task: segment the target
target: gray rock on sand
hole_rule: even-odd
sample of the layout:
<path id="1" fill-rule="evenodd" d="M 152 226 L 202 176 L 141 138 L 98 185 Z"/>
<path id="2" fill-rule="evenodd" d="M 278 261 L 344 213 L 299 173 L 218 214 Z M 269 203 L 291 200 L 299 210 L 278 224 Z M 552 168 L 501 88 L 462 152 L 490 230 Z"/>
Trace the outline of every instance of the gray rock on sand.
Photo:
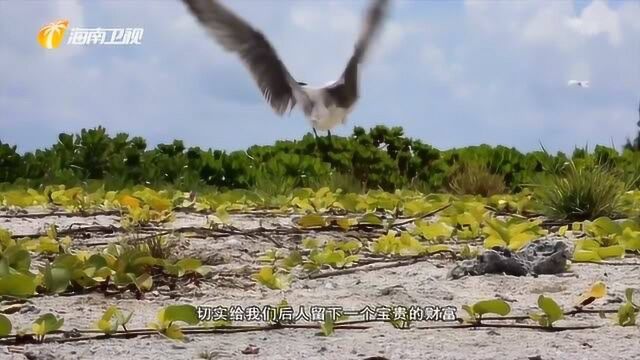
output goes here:
<path id="1" fill-rule="evenodd" d="M 475 259 L 463 261 L 450 270 L 447 276 L 448 279 L 457 279 L 469 275 L 480 275 L 492 273 L 520 276 L 546 274 L 557 274 L 565 271 L 568 259 L 570 259 L 573 250 L 571 244 L 563 238 L 541 238 L 530 243 L 518 252 L 513 252 L 505 248 L 495 248 L 485 251 Z"/>

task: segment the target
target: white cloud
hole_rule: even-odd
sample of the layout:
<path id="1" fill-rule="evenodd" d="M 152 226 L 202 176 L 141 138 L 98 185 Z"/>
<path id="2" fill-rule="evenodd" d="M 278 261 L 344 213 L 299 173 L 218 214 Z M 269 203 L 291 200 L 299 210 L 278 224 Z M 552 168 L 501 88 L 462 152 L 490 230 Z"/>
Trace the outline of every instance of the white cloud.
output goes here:
<path id="1" fill-rule="evenodd" d="M 526 43 L 540 45 L 547 45 L 551 44 L 565 51 L 573 51 L 578 45 L 575 41 L 575 37 L 568 34 L 564 26 L 567 15 L 573 12 L 573 4 L 565 2 L 548 2 L 536 9 L 528 19 L 524 20 L 521 30 L 515 34 L 520 34 Z"/>
<path id="2" fill-rule="evenodd" d="M 570 150 L 577 144 L 609 143 L 612 136 L 619 144 L 634 128 L 637 117 L 637 90 L 640 86 L 639 56 L 640 52 L 640 4 L 627 2 L 613 6 L 588 4 L 584 11 L 577 12 L 572 2 L 550 1 L 472 1 L 466 3 L 464 14 L 449 2 L 409 1 L 396 5 L 362 72 L 362 96 L 346 127 L 336 129 L 338 134 L 348 134 L 354 125 L 369 127 L 379 123 L 404 127 L 408 135 L 440 147 L 485 143 L 513 145 L 525 149 L 538 149 L 538 139 L 543 139 L 547 148 Z M 225 53 L 179 2 L 161 2 L 151 7 L 146 2 L 83 2 L 74 10 L 71 2 L 0 2 L 0 30 L 7 35 L 0 45 L 0 135 L 3 141 L 32 148 L 50 144 L 58 131 L 72 132 L 101 123 L 111 131 L 125 131 L 148 138 L 151 144 L 182 137 L 186 143 L 215 148 L 238 149 L 254 143 L 270 143 L 276 139 L 298 137 L 310 130 L 297 110 L 290 117 L 278 118 L 263 100 L 250 75 L 233 54 Z M 344 68 L 360 28 L 365 1 L 224 1 L 239 14 L 266 34 L 295 78 L 318 85 L 336 77 Z M 83 48 L 81 54 L 65 61 L 52 61 L 62 51 L 46 53 L 35 44 L 35 32 L 39 26 L 65 14 L 90 26 L 142 24 L 146 30 L 142 46 L 129 49 Z M 588 79 L 594 86 L 586 92 L 565 87 L 569 78 Z M 567 19 L 579 19 L 578 31 L 568 25 Z M 616 15 L 594 20 L 592 12 Z"/>
<path id="3" fill-rule="evenodd" d="M 312 5 L 309 3 L 295 3 L 291 9 L 290 16 L 293 24 L 304 30 L 309 32 L 324 31 L 352 33 L 356 31 L 361 20 L 353 10 L 345 6 L 345 3 L 339 2 L 322 2 L 323 9 L 319 10 L 317 5 Z"/>
<path id="4" fill-rule="evenodd" d="M 464 4 L 470 24 L 482 32 L 497 36 L 505 34 L 516 39 L 520 39 L 526 43 L 538 45 L 551 45 L 566 51 L 572 51 L 579 47 L 583 41 L 592 39 L 604 33 L 611 46 L 620 46 L 624 40 L 621 23 L 623 18 L 628 22 L 630 7 L 640 8 L 638 4 L 631 3 L 622 5 L 617 9 L 610 8 L 603 0 L 592 0 L 578 15 L 573 1 L 537 1 L 495 2 L 468 0 Z M 636 17 L 633 27 L 640 28 Z M 635 10 L 636 15 L 640 10 Z"/>
<path id="5" fill-rule="evenodd" d="M 472 89 L 472 84 L 464 76 L 462 66 L 450 57 L 448 58 L 443 49 L 432 44 L 427 44 L 422 49 L 421 54 L 421 58 L 426 66 L 423 70 L 430 74 L 432 78 L 444 85 L 457 97 L 462 98 L 470 96 Z"/>
<path id="6" fill-rule="evenodd" d="M 640 3 L 628 1 L 621 4 L 618 11 L 620 20 L 622 24 L 622 26 L 627 28 L 631 31 L 637 35 L 640 34 L 640 21 L 637 20 L 640 18 Z"/>
<path id="7" fill-rule="evenodd" d="M 69 19 L 69 27 L 66 31 L 65 40 L 67 39 L 72 28 L 77 27 L 84 27 L 85 25 L 83 4 L 81 4 L 79 0 L 71 0 L 67 1 L 63 1 L 52 3 L 53 6 L 52 11 L 53 17 L 52 21 L 59 19 Z M 56 55 L 51 57 L 57 61 L 66 61 L 66 59 L 76 56 L 82 53 L 84 49 L 80 46 L 74 46 L 72 47 L 64 47 L 64 51 L 56 51 Z M 57 49 L 62 50 L 63 48 Z"/>
<path id="8" fill-rule="evenodd" d="M 566 22 L 567 26 L 575 32 L 584 36 L 591 37 L 601 34 L 606 34 L 611 44 L 617 46 L 621 44 L 622 40 L 622 34 L 618 12 L 609 8 L 606 3 L 600 0 L 595 0 L 584 8 L 580 16 L 567 18 Z"/>

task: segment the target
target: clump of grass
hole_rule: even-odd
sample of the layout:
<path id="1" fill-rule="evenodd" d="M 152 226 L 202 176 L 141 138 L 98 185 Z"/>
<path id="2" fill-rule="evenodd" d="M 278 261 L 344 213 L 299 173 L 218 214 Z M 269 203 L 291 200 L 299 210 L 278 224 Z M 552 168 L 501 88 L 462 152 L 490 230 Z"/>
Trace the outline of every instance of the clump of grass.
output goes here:
<path id="1" fill-rule="evenodd" d="M 284 174 L 274 174 L 261 167 L 257 173 L 255 184 L 253 190 L 268 197 L 276 197 L 282 195 L 288 195 L 297 187 L 299 187 L 299 181 L 289 176 L 284 176 Z"/>
<path id="2" fill-rule="evenodd" d="M 341 189 L 345 193 L 355 193 L 360 194 L 365 193 L 367 189 L 361 181 L 351 174 L 344 174 L 339 172 L 335 172 L 331 174 L 328 186 L 334 191 Z"/>
<path id="3" fill-rule="evenodd" d="M 126 249 L 129 251 L 138 251 L 160 259 L 168 259 L 174 251 L 177 246 L 177 242 L 169 240 L 166 236 L 155 235 L 157 236 L 150 236 L 138 237 L 136 236 L 122 239 L 121 244 Z"/>
<path id="4" fill-rule="evenodd" d="M 616 217 L 621 211 L 621 198 L 625 191 L 629 188 L 629 184 L 623 181 L 609 170 L 600 165 L 579 168 L 571 161 L 563 174 L 551 176 L 544 182 L 538 185 L 535 194 L 544 215 L 554 219 L 574 221 L 592 220 L 601 216 Z"/>
<path id="5" fill-rule="evenodd" d="M 505 193 L 507 189 L 505 184 L 504 177 L 500 175 L 491 173 L 485 164 L 465 164 L 460 167 L 450 178 L 449 186 L 452 191 L 460 195 L 480 195 L 485 197 Z"/>

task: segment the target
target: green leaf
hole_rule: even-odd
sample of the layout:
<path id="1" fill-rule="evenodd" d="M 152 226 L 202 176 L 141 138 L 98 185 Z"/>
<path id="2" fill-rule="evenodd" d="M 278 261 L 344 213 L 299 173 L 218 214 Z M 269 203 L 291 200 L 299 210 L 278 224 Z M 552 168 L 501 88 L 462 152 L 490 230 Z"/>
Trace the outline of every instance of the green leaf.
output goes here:
<path id="1" fill-rule="evenodd" d="M 116 320 L 116 322 L 118 326 L 122 326 L 126 330 L 125 326 L 130 320 L 132 316 L 133 312 L 128 312 L 126 316 L 122 311 L 118 309 L 115 314 Z"/>
<path id="2" fill-rule="evenodd" d="M 206 275 L 206 268 L 202 268 L 202 263 L 200 260 L 191 258 L 186 258 L 176 261 L 174 265 L 169 265 L 165 264 L 164 268 L 165 272 L 179 277 L 184 276 L 184 274 L 196 272 L 199 273 L 202 269 Z"/>
<path id="3" fill-rule="evenodd" d="M 640 231 L 634 231 L 630 228 L 625 228 L 622 233 L 618 238 L 619 243 L 623 245 L 626 250 L 635 251 L 640 251 Z"/>
<path id="4" fill-rule="evenodd" d="M 358 223 L 361 224 L 365 224 L 381 226 L 383 223 L 381 218 L 376 215 L 372 213 L 368 213 L 358 219 Z"/>
<path id="5" fill-rule="evenodd" d="M 324 321 L 320 326 L 321 330 L 321 334 L 324 336 L 328 336 L 332 335 L 335 331 L 335 324 L 330 312 L 326 310 L 325 314 L 325 318 Z"/>
<path id="6" fill-rule="evenodd" d="M 22 274 L 8 274 L 0 277 L 0 295 L 7 295 L 17 297 L 27 297 L 32 296 L 35 292 L 36 284 L 35 279 L 29 276 Z"/>
<path id="7" fill-rule="evenodd" d="M 506 316 L 510 313 L 511 309 L 508 303 L 503 300 L 499 299 L 494 299 L 490 300 L 485 300 L 477 302 L 473 306 L 473 311 L 477 316 L 481 316 L 488 313 L 495 314 L 502 316 Z"/>
<path id="8" fill-rule="evenodd" d="M 203 264 L 200 260 L 192 258 L 183 258 L 185 259 L 178 260 L 174 265 L 178 266 L 181 269 L 185 272 L 194 271 L 199 268 Z"/>
<path id="9" fill-rule="evenodd" d="M 487 236 L 484 242 L 485 248 L 491 248 L 496 246 L 507 247 L 511 250 L 518 250 L 540 235 L 544 233 L 539 227 L 540 221 L 524 221 L 513 219 L 506 221 L 507 222 L 494 218 L 488 218 L 484 221 L 487 225 L 483 230 Z"/>
<path id="10" fill-rule="evenodd" d="M 636 316 L 637 316 L 635 307 L 629 302 L 621 305 L 618 310 L 617 315 L 617 320 L 619 325 L 624 326 L 630 326 L 635 325 L 636 321 Z"/>
<path id="11" fill-rule="evenodd" d="M 319 240 L 315 238 L 306 238 L 302 240 L 302 244 L 305 249 L 312 250 L 318 248 L 320 245 Z"/>
<path id="12" fill-rule="evenodd" d="M 625 297 L 627 301 L 633 304 L 633 297 L 634 289 L 632 288 L 627 288 L 625 291 Z"/>
<path id="13" fill-rule="evenodd" d="M 2 254 L 2 256 L 6 261 L 9 267 L 14 269 L 19 272 L 26 273 L 29 271 L 31 263 L 31 256 L 29 251 L 23 249 L 17 245 L 13 245 L 6 248 Z"/>
<path id="14" fill-rule="evenodd" d="M 229 220 L 229 214 L 227 211 L 227 206 L 223 204 L 224 205 L 220 205 L 216 210 L 216 215 L 223 223 L 227 223 Z"/>
<path id="15" fill-rule="evenodd" d="M 507 247 L 508 245 L 509 244 L 500 238 L 493 236 L 488 236 L 483 242 L 483 247 L 487 249 L 491 249 L 495 247 L 501 247 L 499 248 Z"/>
<path id="16" fill-rule="evenodd" d="M 57 268 L 62 268 L 67 270 L 70 272 L 77 268 L 78 268 L 82 265 L 82 261 L 76 255 L 66 254 L 61 254 L 56 257 L 52 263 L 52 267 Z"/>
<path id="17" fill-rule="evenodd" d="M 284 275 L 274 273 L 274 269 L 269 266 L 260 269 L 260 271 L 256 274 L 252 275 L 252 278 L 259 283 L 273 290 L 283 289 L 288 286 L 288 278 Z"/>
<path id="18" fill-rule="evenodd" d="M 323 227 L 327 225 L 326 223 L 326 219 L 322 216 L 318 214 L 307 214 L 298 220 L 298 225 L 303 228 L 310 228 Z"/>
<path id="19" fill-rule="evenodd" d="M 118 310 L 116 306 L 110 306 L 98 321 L 96 325 L 99 330 L 106 334 L 110 334 L 114 333 L 117 329 L 118 325 L 116 322 L 111 321 L 114 316 Z"/>
<path id="20" fill-rule="evenodd" d="M 580 307 L 585 306 L 591 303 L 597 299 L 605 297 L 607 291 L 605 282 L 600 281 L 596 281 L 587 292 L 582 295 L 579 305 Z"/>
<path id="21" fill-rule="evenodd" d="M 416 227 L 420 235 L 427 239 L 432 240 L 443 239 L 450 238 L 453 232 L 454 228 L 451 226 L 443 222 L 432 223 L 430 224 L 419 222 Z"/>
<path id="22" fill-rule="evenodd" d="M 0 337 L 7 336 L 11 333 L 12 327 L 11 321 L 4 315 L 0 314 Z"/>
<path id="23" fill-rule="evenodd" d="M 37 335 L 41 337 L 53 331 L 59 330 L 62 326 L 64 322 L 63 318 L 58 319 L 54 314 L 50 313 L 46 313 L 35 320 L 32 326 L 32 331 Z"/>
<path id="24" fill-rule="evenodd" d="M 58 253 L 60 249 L 60 245 L 58 241 L 56 239 L 47 237 L 41 237 L 38 241 L 38 245 L 36 249 L 37 252 L 44 253 Z"/>
<path id="25" fill-rule="evenodd" d="M 445 251 L 451 251 L 451 249 L 449 245 L 441 244 L 437 244 L 439 245 L 435 245 L 427 246 L 427 253 L 433 253 Z"/>
<path id="26" fill-rule="evenodd" d="M 164 310 L 164 315 L 163 322 L 170 322 L 181 321 L 191 325 L 198 325 L 199 321 L 196 307 L 189 305 L 169 305 Z"/>
<path id="27" fill-rule="evenodd" d="M 183 341 L 185 338 L 181 328 L 176 324 L 171 324 L 164 330 L 163 334 L 169 338 L 174 340 Z"/>
<path id="28" fill-rule="evenodd" d="M 143 273 L 143 274 L 137 277 L 134 282 L 137 288 L 141 291 L 148 291 L 152 288 L 153 284 L 153 279 L 151 275 L 147 273 Z"/>
<path id="29" fill-rule="evenodd" d="M 350 229 L 352 225 L 356 224 L 357 223 L 354 219 L 346 218 L 340 218 L 334 220 L 337 226 L 338 225 L 342 230 L 346 231 Z"/>
<path id="30" fill-rule="evenodd" d="M 595 220 L 587 226 L 587 231 L 597 236 L 605 236 L 613 234 L 619 234 L 622 230 L 619 224 L 609 218 L 605 217 L 600 217 Z"/>
<path id="31" fill-rule="evenodd" d="M 291 269 L 297 266 L 302 263 L 303 259 L 302 256 L 299 251 L 295 250 L 291 251 L 289 255 L 279 263 L 279 265 L 286 269 Z"/>
<path id="32" fill-rule="evenodd" d="M 200 322 L 197 315 L 197 309 L 191 305 L 170 305 L 160 310 L 157 315 L 158 322 L 149 324 L 149 326 L 157 330 L 168 338 L 181 341 L 184 340 L 184 335 L 180 327 L 176 322 L 183 322 L 193 326 Z"/>
<path id="33" fill-rule="evenodd" d="M 353 239 L 353 240 L 342 242 L 338 244 L 338 248 L 348 253 L 352 253 L 352 254 L 356 252 L 362 247 L 362 243 L 360 241 Z"/>
<path id="34" fill-rule="evenodd" d="M 623 258 L 625 254 L 625 250 L 624 246 L 618 245 L 612 245 L 614 246 L 601 247 L 596 250 L 598 254 L 598 255 L 601 259 L 612 258 Z"/>
<path id="35" fill-rule="evenodd" d="M 543 310 L 544 315 L 539 317 L 538 320 L 541 325 L 547 327 L 551 327 L 554 322 L 562 319 L 564 315 L 562 310 L 558 304 L 551 298 L 540 295 L 538 299 L 538 304 L 539 308 Z"/>
<path id="36" fill-rule="evenodd" d="M 106 261 L 105 257 L 100 254 L 94 254 L 90 256 L 88 260 L 86 260 L 85 265 L 87 267 L 93 267 L 97 269 L 108 266 L 107 259 Z"/>
<path id="37" fill-rule="evenodd" d="M 574 252 L 574 255 L 572 261 L 577 262 L 593 262 L 598 263 L 602 261 L 602 260 L 598 254 L 597 251 L 589 250 L 578 250 Z"/>
<path id="38" fill-rule="evenodd" d="M 43 272 L 43 284 L 49 294 L 61 293 L 65 291 L 69 285 L 71 274 L 66 268 L 61 268 L 51 267 L 48 263 Z"/>

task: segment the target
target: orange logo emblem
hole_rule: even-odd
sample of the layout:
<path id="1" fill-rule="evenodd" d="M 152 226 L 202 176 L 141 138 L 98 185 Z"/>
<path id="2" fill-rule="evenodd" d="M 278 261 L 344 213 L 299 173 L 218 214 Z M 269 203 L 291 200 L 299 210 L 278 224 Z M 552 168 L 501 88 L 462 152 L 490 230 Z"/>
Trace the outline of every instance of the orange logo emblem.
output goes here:
<path id="1" fill-rule="evenodd" d="M 68 26 L 68 20 L 58 20 L 58 21 L 50 23 L 44 26 L 39 30 L 37 38 L 39 44 L 43 47 L 49 49 L 53 49 L 59 47 L 62 42 L 64 35 L 65 31 Z"/>

